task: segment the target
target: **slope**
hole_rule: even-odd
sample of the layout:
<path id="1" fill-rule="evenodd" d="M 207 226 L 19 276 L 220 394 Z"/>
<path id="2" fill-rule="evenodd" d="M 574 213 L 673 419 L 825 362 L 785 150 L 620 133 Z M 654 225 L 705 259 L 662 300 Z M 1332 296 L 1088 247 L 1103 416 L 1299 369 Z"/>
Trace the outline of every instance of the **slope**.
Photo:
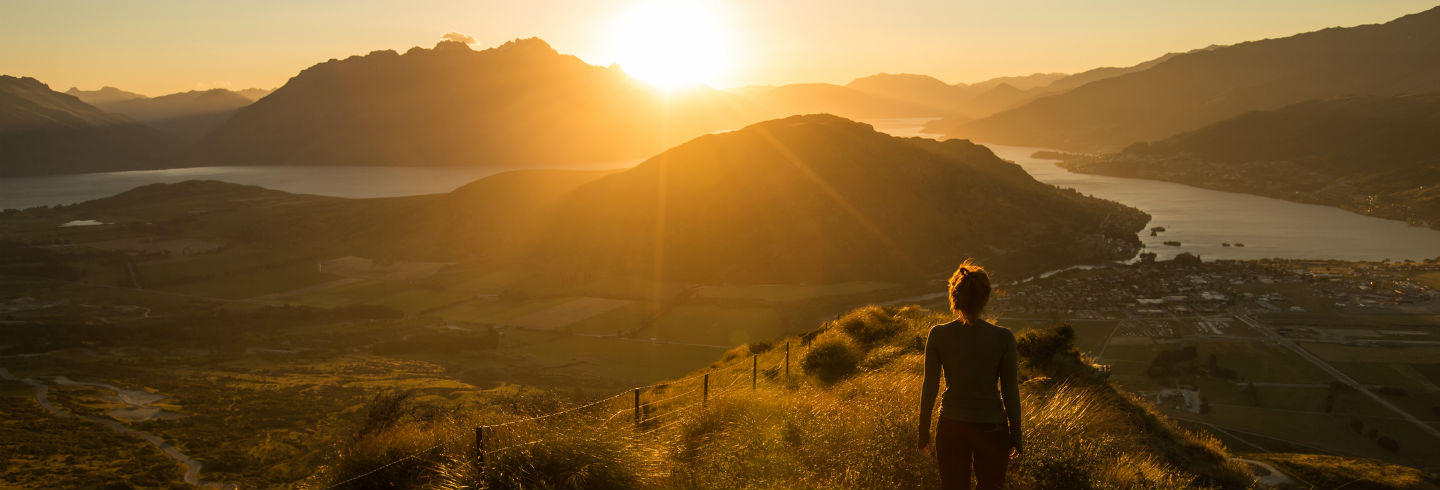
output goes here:
<path id="1" fill-rule="evenodd" d="M 141 98 L 104 102 L 94 102 L 95 106 L 108 112 L 125 115 L 134 120 L 173 135 L 184 140 L 193 141 L 208 133 L 241 108 L 249 105 L 254 101 L 242 94 L 224 89 L 212 89 L 203 91 L 191 91 L 150 98 Z"/>
<path id="2" fill-rule="evenodd" d="M 121 116 L 106 113 L 72 96 L 53 91 L 46 85 L 32 78 L 0 77 L 0 176 L 46 175 L 156 168 L 164 168 L 172 163 L 172 140 L 159 132 Z"/>
<path id="3" fill-rule="evenodd" d="M 946 135 L 997 143 L 1086 151 L 1112 151 L 1138 142 L 1165 138 L 1253 110 L 1267 110 L 1310 99 L 1348 95 L 1393 95 L 1440 88 L 1440 33 L 1440 7 L 1381 24 L 1323 30 L 1277 39 L 1261 40 L 1175 56 L 1145 70 L 1090 83 L 1063 94 L 1041 98 L 1013 109 L 968 123 L 931 125 L 932 130 Z"/>
<path id="4" fill-rule="evenodd" d="M 1303 102 L 1273 111 L 1252 112 L 1184 134 L 1151 143 L 1136 144 L 1116 154 L 1098 158 L 1066 161 L 1066 168 L 1082 172 L 1173 181 L 1203 187 L 1330 205 L 1366 214 L 1440 225 L 1440 138 L 1440 92 L 1391 97 L 1353 97 Z"/>

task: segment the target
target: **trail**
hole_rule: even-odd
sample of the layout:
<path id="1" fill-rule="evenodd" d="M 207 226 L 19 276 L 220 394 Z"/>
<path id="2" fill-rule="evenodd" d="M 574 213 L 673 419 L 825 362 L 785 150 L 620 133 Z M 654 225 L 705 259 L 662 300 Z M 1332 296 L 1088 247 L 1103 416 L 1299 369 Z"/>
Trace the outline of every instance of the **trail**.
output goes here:
<path id="1" fill-rule="evenodd" d="M 22 382 L 36 389 L 35 399 L 43 409 L 55 416 L 75 418 L 103 425 L 120 433 L 135 436 L 143 439 L 158 448 L 168 456 L 187 467 L 183 478 L 186 484 L 222 490 L 233 490 L 238 487 L 233 484 L 200 480 L 199 475 L 202 464 L 180 451 L 175 447 L 156 435 L 136 430 L 113 420 L 76 414 L 54 405 L 48 398 L 49 385 L 34 378 L 19 378 L 11 373 L 5 368 L 0 368 L 0 379 Z M 107 384 L 76 382 L 62 376 L 49 377 L 59 385 L 79 385 L 97 387 L 113 390 L 124 402 L 134 404 L 131 400 L 151 400 L 140 404 L 150 403 L 165 396 L 130 390 L 122 390 Z"/>

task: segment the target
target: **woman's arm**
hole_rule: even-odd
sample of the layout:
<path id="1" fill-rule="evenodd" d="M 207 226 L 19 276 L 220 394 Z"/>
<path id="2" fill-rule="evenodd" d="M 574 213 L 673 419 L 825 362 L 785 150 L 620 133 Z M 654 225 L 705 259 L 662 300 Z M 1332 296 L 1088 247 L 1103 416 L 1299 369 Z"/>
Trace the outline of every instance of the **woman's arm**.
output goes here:
<path id="1" fill-rule="evenodd" d="M 938 394 L 939 382 L 942 366 L 940 360 L 939 346 L 935 342 L 935 329 L 933 326 L 927 338 L 925 348 L 925 359 L 924 376 L 922 384 L 921 402 L 919 426 L 919 447 L 923 449 L 930 443 L 930 431 L 932 416 L 932 409 Z"/>
<path id="2" fill-rule="evenodd" d="M 1000 371 L 1000 377 L 1002 397 L 1009 428 L 1011 444 L 1016 451 L 1023 452 L 1023 433 L 1021 424 L 1022 418 L 1021 403 L 1018 388 L 1018 359 L 1016 342 L 1012 333 L 1006 331 L 1008 341 L 1003 353 Z"/>

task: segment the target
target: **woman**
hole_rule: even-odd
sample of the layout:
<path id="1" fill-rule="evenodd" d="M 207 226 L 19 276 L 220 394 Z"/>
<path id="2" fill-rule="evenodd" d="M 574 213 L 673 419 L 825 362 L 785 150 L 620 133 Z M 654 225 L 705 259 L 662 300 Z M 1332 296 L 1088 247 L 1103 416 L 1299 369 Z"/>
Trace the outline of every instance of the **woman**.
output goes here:
<path id="1" fill-rule="evenodd" d="M 942 371 L 947 385 L 942 401 L 934 447 L 939 466 L 942 487 L 946 489 L 969 489 L 973 466 L 977 489 L 1003 489 L 1007 461 L 1020 456 L 1023 451 L 1021 425 L 1021 409 L 1018 395 L 1016 342 L 1013 332 L 983 320 L 982 314 L 991 292 L 989 276 L 984 269 L 966 260 L 949 279 L 949 294 L 951 309 L 958 319 L 931 328 L 926 345 L 919 431 L 919 447 L 928 456 L 931 452 L 930 442 L 931 410 L 935 402 Z"/>

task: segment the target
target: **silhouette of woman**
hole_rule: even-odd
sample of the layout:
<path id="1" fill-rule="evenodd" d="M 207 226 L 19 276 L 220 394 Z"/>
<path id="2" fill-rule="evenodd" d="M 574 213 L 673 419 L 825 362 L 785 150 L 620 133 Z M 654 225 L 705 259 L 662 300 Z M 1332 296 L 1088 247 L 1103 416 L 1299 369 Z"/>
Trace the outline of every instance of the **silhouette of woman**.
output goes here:
<path id="1" fill-rule="evenodd" d="M 1018 392 L 1016 342 L 1012 331 L 985 321 L 981 315 L 991 293 L 990 278 L 983 268 L 966 260 L 949 279 L 950 306 L 957 319 L 931 328 L 926 342 L 919 431 L 919 448 L 928 457 L 931 453 L 931 420 L 942 371 L 947 385 L 942 400 L 937 431 L 933 448 L 938 461 L 942 487 L 946 489 L 969 489 L 973 472 L 976 489 L 1003 489 L 1007 460 L 1018 458 L 1022 452 L 1021 410 Z"/>

